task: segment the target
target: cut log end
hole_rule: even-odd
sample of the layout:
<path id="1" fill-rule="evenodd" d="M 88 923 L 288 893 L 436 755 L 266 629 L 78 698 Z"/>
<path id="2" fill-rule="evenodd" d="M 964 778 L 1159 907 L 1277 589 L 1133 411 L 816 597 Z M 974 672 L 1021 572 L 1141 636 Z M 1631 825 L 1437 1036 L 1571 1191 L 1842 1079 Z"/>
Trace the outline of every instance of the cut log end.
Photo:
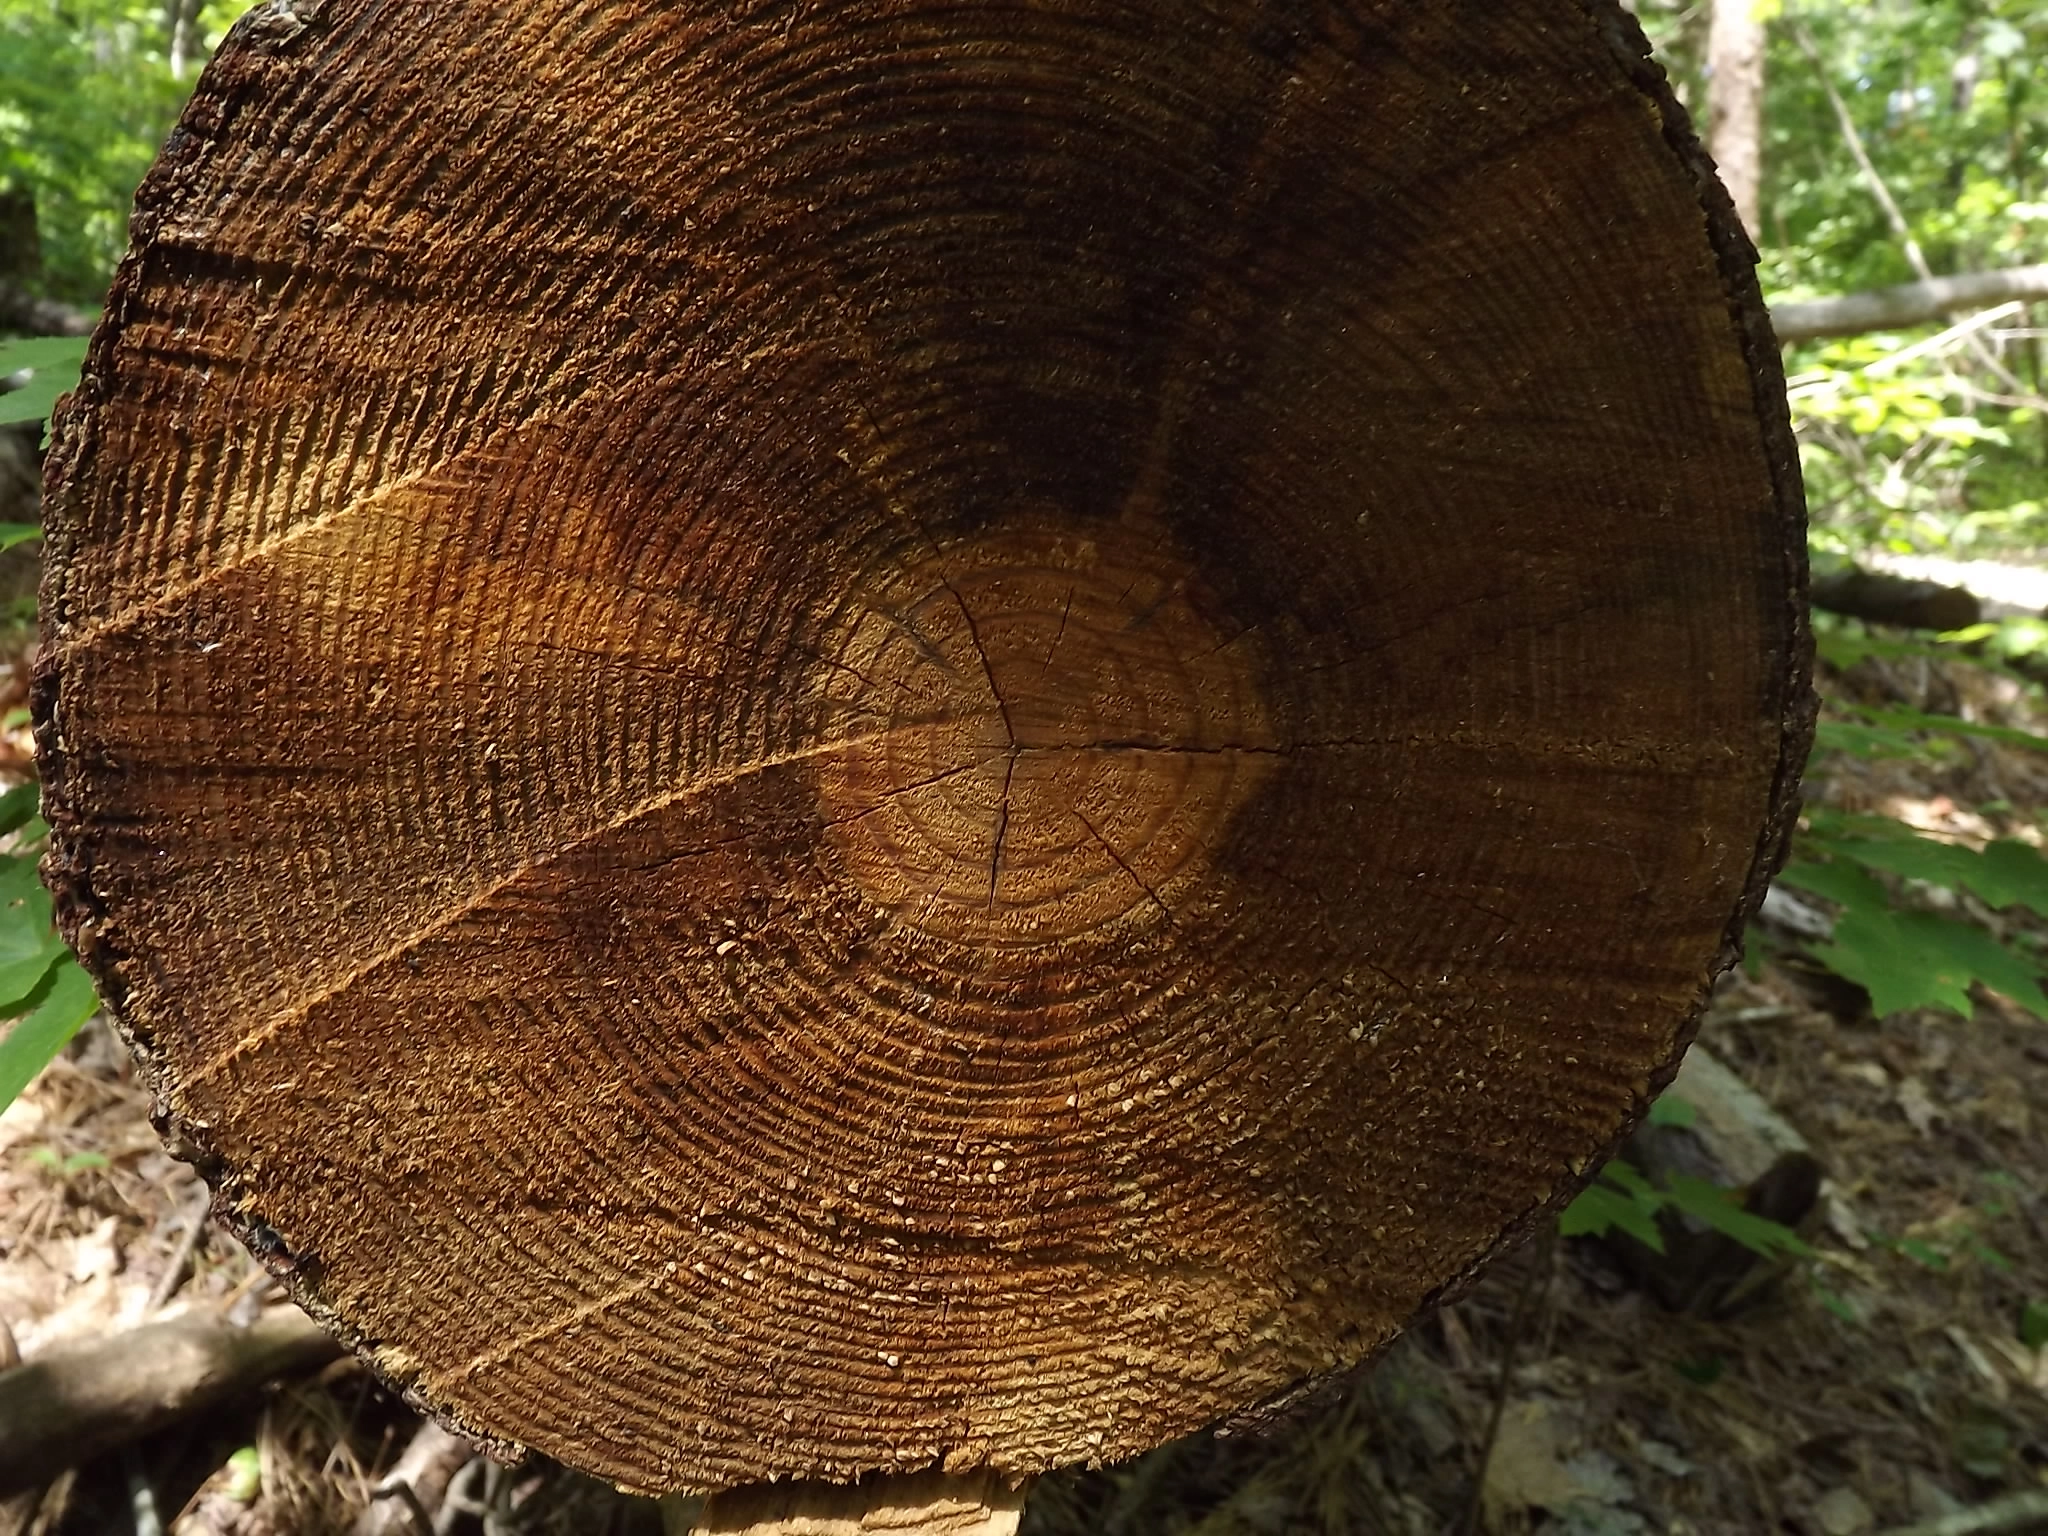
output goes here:
<path id="1" fill-rule="evenodd" d="M 1274 6 L 1235 0 L 689 7 L 644 0 L 328 0 L 259 12 L 220 53 L 138 204 L 137 240 L 52 451 L 37 727 L 61 916 L 150 1071 L 167 1126 L 274 1271 L 393 1381 L 493 1445 L 526 1444 L 632 1487 L 697 1490 L 946 1462 L 1018 1474 L 1127 1456 L 1356 1363 L 1571 1191 L 1667 1073 L 1778 849 L 1809 727 L 1797 460 L 1746 243 L 1625 14 L 1605 0 Z"/>

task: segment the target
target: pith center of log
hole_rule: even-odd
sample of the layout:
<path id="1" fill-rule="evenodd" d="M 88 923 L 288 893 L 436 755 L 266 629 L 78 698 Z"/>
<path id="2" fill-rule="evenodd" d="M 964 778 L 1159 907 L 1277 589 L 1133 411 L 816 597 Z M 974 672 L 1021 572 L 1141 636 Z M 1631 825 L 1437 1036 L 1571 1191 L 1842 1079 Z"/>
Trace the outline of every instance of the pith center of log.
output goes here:
<path id="1" fill-rule="evenodd" d="M 1225 837 L 1232 816 L 1276 765 L 1277 748 L 1256 683 L 1257 633 L 1219 611 L 1194 569 L 1156 524 L 1076 526 L 1040 516 L 935 547 L 864 574 L 847 604 L 823 675 L 828 717 L 844 721 L 850 745 L 822 761 L 819 783 L 830 846 L 875 903 L 934 936 L 998 946 L 1055 943 L 1122 920 L 1170 921 L 1177 889 L 1200 876 Z"/>

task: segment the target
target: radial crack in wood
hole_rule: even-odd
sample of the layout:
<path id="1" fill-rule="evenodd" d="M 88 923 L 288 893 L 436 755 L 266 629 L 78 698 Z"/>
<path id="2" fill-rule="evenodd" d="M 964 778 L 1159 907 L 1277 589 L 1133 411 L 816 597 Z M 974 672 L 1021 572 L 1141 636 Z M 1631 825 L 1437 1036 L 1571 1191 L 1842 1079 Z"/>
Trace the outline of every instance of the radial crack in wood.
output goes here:
<path id="1" fill-rule="evenodd" d="M 1810 730 L 1802 509 L 1781 380 L 1746 241 L 1633 25 L 1609 0 L 1031 0 L 1027 3 L 328 0 L 258 8 L 224 43 L 137 202 L 135 240 L 51 449 L 36 724 L 60 914 L 151 1080 L 165 1133 L 292 1292 L 399 1388 L 506 1454 L 528 1446 L 649 1492 L 940 1469 L 1008 1478 L 1127 1455 L 1352 1368 L 1570 1195 L 1667 1077 L 1778 856 Z"/>

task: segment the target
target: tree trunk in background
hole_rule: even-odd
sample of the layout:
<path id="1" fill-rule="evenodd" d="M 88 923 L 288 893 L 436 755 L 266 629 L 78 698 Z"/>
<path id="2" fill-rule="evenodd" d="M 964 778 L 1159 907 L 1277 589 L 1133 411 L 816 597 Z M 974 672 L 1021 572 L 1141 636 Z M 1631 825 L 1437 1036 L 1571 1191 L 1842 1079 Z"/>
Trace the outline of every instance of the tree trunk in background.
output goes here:
<path id="1" fill-rule="evenodd" d="M 1708 147 L 1745 227 L 1755 239 L 1759 230 L 1762 165 L 1762 110 L 1764 79 L 1764 26 L 1755 0 L 1714 0 L 1708 44 Z"/>
<path id="2" fill-rule="evenodd" d="M 1778 303 L 1770 308 L 1774 329 L 1780 342 L 1805 341 L 1926 325 L 1956 314 L 1987 310 L 2013 302 L 2032 303 L 2048 301 L 2048 263 L 1973 273 L 1962 273 L 1826 299 Z"/>
<path id="3" fill-rule="evenodd" d="M 168 64 L 174 78 L 182 80 L 198 53 L 196 23 L 200 0 L 166 0 L 166 20 L 169 37 Z"/>

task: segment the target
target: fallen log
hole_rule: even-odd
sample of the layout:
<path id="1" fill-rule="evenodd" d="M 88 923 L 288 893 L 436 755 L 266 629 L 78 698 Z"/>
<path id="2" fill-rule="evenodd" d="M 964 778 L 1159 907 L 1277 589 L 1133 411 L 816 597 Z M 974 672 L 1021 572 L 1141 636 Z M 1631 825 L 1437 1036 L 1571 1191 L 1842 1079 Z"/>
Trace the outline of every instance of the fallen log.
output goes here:
<path id="1" fill-rule="evenodd" d="M 0 330 L 33 336 L 84 336 L 90 333 L 96 320 L 93 314 L 63 303 L 37 296 L 10 284 L 0 282 Z"/>
<path id="2" fill-rule="evenodd" d="M 1780 302 L 1771 306 L 1771 321 L 1780 341 L 1787 343 L 1858 335 L 1880 330 L 1903 329 L 1940 321 L 1963 310 L 1986 308 L 2016 300 L 2026 302 L 2048 300 L 2048 263 L 2021 267 L 1955 275 L 1820 300 Z"/>
<path id="3" fill-rule="evenodd" d="M 222 1404 L 274 1380 L 316 1367 L 335 1357 L 340 1349 L 326 1331 L 295 1307 L 272 1311 L 245 1328 L 211 1315 L 192 1314 L 89 1343 L 56 1347 L 0 1375 L 0 1497 L 46 1484 L 57 1472 L 137 1439 L 180 1418 Z"/>
<path id="4" fill-rule="evenodd" d="M 1982 621 L 1982 601 L 1968 589 L 1868 569 L 1854 564 L 1845 564 L 1830 570 L 1815 570 L 1810 588 L 1815 607 L 1867 621 L 1942 632 L 1965 629 Z"/>

